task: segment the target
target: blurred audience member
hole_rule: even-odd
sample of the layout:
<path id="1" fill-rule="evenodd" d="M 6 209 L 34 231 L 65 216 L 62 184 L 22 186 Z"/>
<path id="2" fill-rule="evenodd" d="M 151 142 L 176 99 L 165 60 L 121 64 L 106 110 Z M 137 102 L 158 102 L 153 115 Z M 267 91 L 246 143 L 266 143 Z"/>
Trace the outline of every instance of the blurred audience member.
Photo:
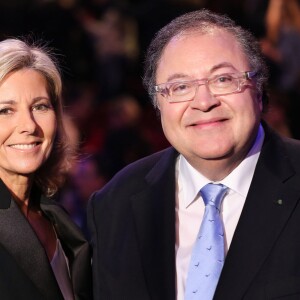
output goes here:
<path id="1" fill-rule="evenodd" d="M 74 165 L 68 177 L 68 180 L 64 188 L 60 193 L 59 198 L 61 203 L 68 211 L 76 223 L 81 227 L 88 239 L 88 233 L 86 227 L 86 209 L 87 201 L 92 192 L 99 189 L 121 169 L 128 164 L 157 150 L 159 150 L 168 146 L 161 129 L 155 122 L 155 116 L 141 106 L 139 102 L 134 96 L 126 94 L 122 94 L 101 105 L 95 103 L 92 90 L 83 85 L 78 88 L 76 93 L 68 95 L 70 104 L 67 108 L 67 116 L 65 119 L 69 136 L 77 148 L 81 158 Z"/>
<path id="2" fill-rule="evenodd" d="M 94 62 L 95 58 L 94 51 L 90 42 L 89 37 L 76 16 L 77 12 L 81 6 L 81 2 L 78 0 L 32 0 L 32 5 L 26 9 L 26 14 L 23 10 L 24 20 L 21 27 L 23 31 L 32 35 L 40 36 L 49 42 L 49 46 L 54 49 L 60 56 L 63 74 L 65 82 L 70 80 L 74 85 L 83 79 L 93 81 L 96 70 Z"/>
<path id="3" fill-rule="evenodd" d="M 153 152 L 151 145 L 144 136 L 142 130 L 142 110 L 137 100 L 133 96 L 127 95 L 120 95 L 109 103 L 108 103 L 106 120 L 107 124 L 107 130 L 102 152 L 109 167 L 110 178 L 115 174 L 115 173 L 128 164 L 144 156 Z"/>
<path id="4" fill-rule="evenodd" d="M 300 95 L 299 82 L 300 84 L 300 6 L 298 0 L 270 0 L 268 8 L 265 16 L 266 32 L 265 37 L 261 41 L 262 50 L 268 61 L 270 69 L 271 79 L 270 83 L 271 87 L 282 93 L 285 93 L 289 99 L 290 105 L 286 115 L 290 120 L 290 129 L 293 137 L 300 139 L 300 126 L 298 114 L 300 106 L 298 99 Z"/>
<path id="5" fill-rule="evenodd" d="M 92 192 L 104 186 L 108 179 L 107 172 L 105 164 L 105 160 L 99 155 L 89 155 L 74 165 L 72 172 L 69 177 L 69 182 L 61 192 L 60 195 L 60 203 L 64 206 L 71 216 L 74 222 L 80 227 L 87 238 L 89 237 L 87 229 L 86 216 L 86 210 L 88 199 Z"/>
<path id="6" fill-rule="evenodd" d="M 67 104 L 66 111 L 67 115 L 65 121 L 68 126 L 72 138 L 74 143 L 77 143 L 77 149 L 82 153 L 95 153 L 102 149 L 105 132 L 106 131 L 105 124 L 105 104 L 100 105 L 97 96 L 97 87 L 92 83 L 82 83 L 75 86 L 71 86 L 65 96 Z"/>
<path id="7" fill-rule="evenodd" d="M 102 11 L 99 16 L 87 9 L 82 9 L 78 17 L 83 27 L 89 36 L 95 53 L 95 60 L 97 72 L 96 77 L 97 82 L 101 85 L 101 97 L 106 100 L 116 96 L 117 94 L 126 89 L 126 84 L 128 84 L 128 78 L 135 66 L 139 54 L 138 39 L 138 30 L 137 25 L 134 19 L 127 15 L 122 11 L 112 5 Z"/>
<path id="8" fill-rule="evenodd" d="M 300 69 L 300 7 L 297 0 L 270 0 L 267 12 L 265 17 L 266 27 L 266 36 L 261 40 L 261 44 L 263 52 L 277 70 L 276 71 L 274 80 L 274 84 L 284 91 L 288 91 L 294 88 L 299 83 Z"/>

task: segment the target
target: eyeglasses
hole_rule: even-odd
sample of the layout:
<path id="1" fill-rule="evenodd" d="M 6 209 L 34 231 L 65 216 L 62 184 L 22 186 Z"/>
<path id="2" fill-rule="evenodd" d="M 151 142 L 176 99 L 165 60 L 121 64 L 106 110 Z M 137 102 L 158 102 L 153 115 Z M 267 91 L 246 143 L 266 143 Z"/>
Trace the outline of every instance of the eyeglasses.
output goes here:
<path id="1" fill-rule="evenodd" d="M 205 85 L 208 89 L 211 94 L 215 96 L 222 95 L 226 95 L 241 91 L 242 87 L 246 84 L 246 81 L 254 78 L 258 73 L 254 71 L 246 71 L 248 72 L 234 73 L 227 73 L 214 76 L 210 78 L 192 80 L 188 81 L 184 81 L 170 82 L 164 83 L 154 86 L 155 93 L 160 93 L 164 97 L 170 102 L 180 102 L 189 101 L 193 100 L 200 85 Z"/>

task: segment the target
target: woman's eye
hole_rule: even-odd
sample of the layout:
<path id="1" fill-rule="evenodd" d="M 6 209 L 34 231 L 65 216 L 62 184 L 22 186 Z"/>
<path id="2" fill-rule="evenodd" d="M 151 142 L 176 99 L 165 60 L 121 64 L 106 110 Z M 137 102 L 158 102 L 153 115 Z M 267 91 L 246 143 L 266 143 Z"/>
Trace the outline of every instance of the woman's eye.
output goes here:
<path id="1" fill-rule="evenodd" d="M 33 111 L 46 111 L 53 108 L 52 107 L 52 106 L 48 104 L 40 103 L 42 104 L 37 104 L 33 106 Z"/>
<path id="2" fill-rule="evenodd" d="M 5 115 L 10 114 L 14 111 L 10 108 L 1 108 L 0 111 L 0 115 Z"/>

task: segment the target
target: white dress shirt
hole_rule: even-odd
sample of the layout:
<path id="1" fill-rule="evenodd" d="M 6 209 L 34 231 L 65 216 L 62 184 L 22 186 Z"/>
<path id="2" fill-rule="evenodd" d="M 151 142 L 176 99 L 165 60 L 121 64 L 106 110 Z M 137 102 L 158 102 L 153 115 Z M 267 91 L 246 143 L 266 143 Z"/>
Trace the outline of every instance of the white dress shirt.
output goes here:
<path id="1" fill-rule="evenodd" d="M 176 273 L 177 295 L 177 300 L 184 299 L 185 284 L 191 255 L 193 246 L 201 224 L 205 208 L 204 204 L 199 192 L 202 187 L 211 181 L 206 178 L 190 165 L 182 155 L 179 155 L 176 164 L 176 178 L 177 182 L 176 199 L 176 243 L 175 247 L 176 253 Z M 245 159 L 226 177 L 220 182 L 228 187 L 229 191 L 223 201 L 221 209 L 221 216 L 224 224 L 225 234 L 225 249 L 227 254 L 236 227 L 244 205 L 245 201 L 252 179 L 263 142 L 264 138 L 264 130 L 260 125 L 257 137 L 254 144 Z"/>

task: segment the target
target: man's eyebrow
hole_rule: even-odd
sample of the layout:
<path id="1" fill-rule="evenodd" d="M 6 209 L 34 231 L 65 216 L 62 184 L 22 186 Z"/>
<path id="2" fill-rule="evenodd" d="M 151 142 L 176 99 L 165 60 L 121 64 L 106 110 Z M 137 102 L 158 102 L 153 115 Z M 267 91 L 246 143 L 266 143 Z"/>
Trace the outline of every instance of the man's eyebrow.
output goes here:
<path id="1" fill-rule="evenodd" d="M 218 64 L 213 66 L 210 70 L 211 74 L 212 73 L 222 68 L 230 68 L 235 69 L 235 68 L 231 63 L 227 62 L 222 62 Z"/>
<path id="2" fill-rule="evenodd" d="M 223 62 L 218 64 L 210 68 L 210 73 L 212 73 L 222 68 L 230 68 L 235 69 L 235 68 L 231 63 L 227 62 Z M 183 73 L 176 73 L 174 74 L 173 74 L 167 78 L 167 82 L 174 81 L 172 80 L 188 78 L 190 77 L 187 74 Z"/>
<path id="3" fill-rule="evenodd" d="M 186 78 L 190 77 L 186 74 L 182 73 L 177 73 L 173 74 L 167 78 L 167 82 L 168 82 L 178 79 Z"/>

